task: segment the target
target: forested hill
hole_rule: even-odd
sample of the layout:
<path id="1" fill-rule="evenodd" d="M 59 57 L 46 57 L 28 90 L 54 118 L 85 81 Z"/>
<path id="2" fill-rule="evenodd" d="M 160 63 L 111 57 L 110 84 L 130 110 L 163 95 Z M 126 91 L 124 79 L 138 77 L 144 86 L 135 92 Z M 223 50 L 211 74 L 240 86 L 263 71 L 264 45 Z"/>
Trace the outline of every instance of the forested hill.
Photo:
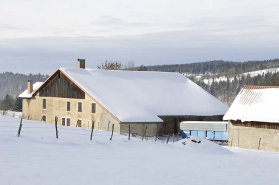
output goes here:
<path id="1" fill-rule="evenodd" d="M 18 95 L 20 93 L 24 91 L 27 87 L 27 81 L 29 80 L 33 80 L 33 82 L 43 82 L 48 77 L 47 75 L 37 74 L 31 74 L 27 75 L 23 74 L 8 72 L 3 72 L 5 73 L 0 73 L 0 100 L 2 99 L 8 94 L 14 97 Z"/>
<path id="2" fill-rule="evenodd" d="M 175 72 L 185 73 L 196 74 L 206 74 L 207 72 L 218 76 L 226 76 L 237 75 L 246 72 L 254 71 L 259 70 L 271 68 L 275 68 L 279 67 L 279 59 L 273 59 L 271 60 L 255 61 L 239 62 L 225 61 L 221 60 L 215 61 L 202 62 L 185 64 L 174 64 L 166 65 L 146 66 L 149 72 L 150 71 L 154 71 Z"/>
<path id="3" fill-rule="evenodd" d="M 240 90 L 244 85 L 254 85 L 279 86 L 279 59 L 272 59 L 274 60 L 254 61 L 240 62 L 218 61 L 213 61 L 196 63 L 186 64 L 163 65 L 155 66 L 147 66 L 148 71 L 179 72 L 186 76 L 210 93 L 228 105 L 231 105 L 236 96 Z"/>

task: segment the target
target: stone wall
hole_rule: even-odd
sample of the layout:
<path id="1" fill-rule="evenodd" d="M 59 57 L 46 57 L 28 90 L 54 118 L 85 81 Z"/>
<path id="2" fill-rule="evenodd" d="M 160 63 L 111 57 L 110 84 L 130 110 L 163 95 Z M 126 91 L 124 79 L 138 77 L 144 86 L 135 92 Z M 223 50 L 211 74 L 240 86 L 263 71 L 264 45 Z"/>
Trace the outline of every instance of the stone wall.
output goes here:
<path id="1" fill-rule="evenodd" d="M 273 129 L 257 128 L 249 127 L 237 126 L 233 126 L 231 122 L 229 120 L 229 133 L 228 146 L 238 147 L 242 148 L 253 149 L 257 149 L 269 151 L 279 151 L 279 130 Z"/>

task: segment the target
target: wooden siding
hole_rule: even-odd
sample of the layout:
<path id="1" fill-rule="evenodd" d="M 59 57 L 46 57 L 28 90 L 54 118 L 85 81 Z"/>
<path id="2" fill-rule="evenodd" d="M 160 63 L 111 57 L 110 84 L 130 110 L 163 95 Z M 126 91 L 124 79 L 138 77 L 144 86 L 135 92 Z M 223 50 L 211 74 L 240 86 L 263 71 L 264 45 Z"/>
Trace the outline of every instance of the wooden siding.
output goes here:
<path id="1" fill-rule="evenodd" d="M 49 79 L 49 82 L 45 84 L 41 91 L 40 89 L 39 96 L 44 97 L 53 97 L 70 98 L 81 99 L 85 99 L 85 92 L 83 91 L 76 85 L 71 81 L 63 74 L 59 71 L 57 71 L 57 73 L 53 75 L 53 78 Z"/>
<path id="2" fill-rule="evenodd" d="M 229 121 L 231 122 L 233 126 L 249 127 L 256 128 L 272 129 L 276 129 L 279 130 L 279 123 L 275 123 L 259 122 L 242 122 L 239 120 L 235 121 L 231 120 Z"/>

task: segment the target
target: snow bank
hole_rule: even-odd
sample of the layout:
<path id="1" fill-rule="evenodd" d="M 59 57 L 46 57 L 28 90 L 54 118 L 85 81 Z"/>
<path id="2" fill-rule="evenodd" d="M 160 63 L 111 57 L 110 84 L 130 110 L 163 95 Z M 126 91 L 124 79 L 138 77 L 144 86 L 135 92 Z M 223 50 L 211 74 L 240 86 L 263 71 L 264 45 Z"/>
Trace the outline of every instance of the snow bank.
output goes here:
<path id="1" fill-rule="evenodd" d="M 220 154 L 224 155 L 233 154 L 232 152 L 225 148 L 211 141 L 196 137 L 197 136 L 190 136 L 174 144 L 181 148 L 185 149 L 186 151 L 199 153 L 214 154 Z"/>
<path id="2" fill-rule="evenodd" d="M 143 140 L 132 137 L 129 141 L 127 136 L 114 134 L 113 139 L 109 140 L 111 133 L 103 131 L 94 130 L 92 142 L 90 139 L 91 130 L 82 128 L 58 126 L 59 139 L 55 138 L 55 129 L 54 125 L 36 121 L 23 120 L 23 125 L 20 137 L 16 137 L 20 120 L 21 119 L 0 115 L 0 173 L 1 185 L 31 185 L 35 184 L 42 185 L 66 185 L 87 184 L 110 185 L 165 185 L 173 184 L 177 185 L 192 184 L 224 184 L 228 185 L 245 184 L 261 185 L 266 184 L 273 185 L 278 184 L 279 180 L 278 172 L 279 153 L 262 152 L 261 154 L 248 152 L 229 155 L 225 152 L 221 151 L 221 147 L 209 141 L 201 139 L 201 143 L 188 143 L 190 140 L 182 140 L 176 143 L 163 144 L 164 141 Z M 187 142 L 184 146 L 182 142 Z"/>

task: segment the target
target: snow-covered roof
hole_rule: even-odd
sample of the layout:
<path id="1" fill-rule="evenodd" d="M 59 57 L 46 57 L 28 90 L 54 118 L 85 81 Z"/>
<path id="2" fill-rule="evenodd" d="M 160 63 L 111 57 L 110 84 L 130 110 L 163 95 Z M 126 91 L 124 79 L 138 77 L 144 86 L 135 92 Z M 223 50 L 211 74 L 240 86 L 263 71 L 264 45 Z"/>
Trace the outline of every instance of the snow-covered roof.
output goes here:
<path id="1" fill-rule="evenodd" d="M 190 80 L 178 73 L 139 71 L 100 70 L 96 69 L 61 68 L 60 70 L 109 111 L 122 122 L 163 122 L 158 116 L 168 115 L 175 116 L 196 115 L 201 116 L 224 115 L 228 108 L 228 106 L 223 103 Z"/>
<path id="2" fill-rule="evenodd" d="M 31 98 L 33 94 L 43 83 L 44 82 L 37 82 L 33 84 L 33 90 L 31 94 L 29 94 L 27 93 L 27 89 L 22 93 L 18 96 L 21 98 Z"/>
<path id="3" fill-rule="evenodd" d="M 228 111 L 223 118 L 225 120 L 240 120 L 243 122 L 247 121 L 270 122 L 279 122 L 279 116 L 277 107 L 279 103 L 279 87 L 265 86 L 244 86 L 235 99 Z"/>

